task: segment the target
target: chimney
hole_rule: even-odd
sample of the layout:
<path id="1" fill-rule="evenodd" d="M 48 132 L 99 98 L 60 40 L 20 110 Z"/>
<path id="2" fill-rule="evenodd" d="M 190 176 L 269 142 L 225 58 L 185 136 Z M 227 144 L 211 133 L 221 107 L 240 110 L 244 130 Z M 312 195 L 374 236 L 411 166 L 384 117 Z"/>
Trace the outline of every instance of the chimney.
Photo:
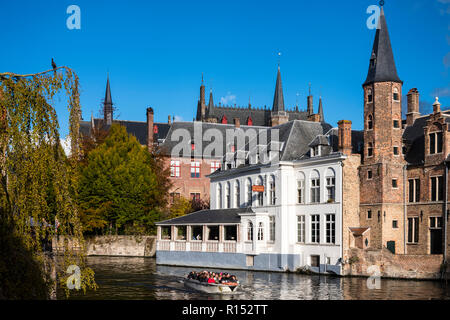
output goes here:
<path id="1" fill-rule="evenodd" d="M 150 107 L 148 108 L 147 109 L 147 135 L 148 133 L 147 146 L 150 151 L 153 145 L 153 135 L 154 117 L 154 112 L 152 108 Z"/>
<path id="2" fill-rule="evenodd" d="M 342 120 L 338 122 L 338 150 L 343 153 L 347 155 L 351 155 L 352 151 L 352 139 L 351 137 L 352 133 L 351 127 L 352 129 L 352 122 L 348 120 Z"/>
<path id="3" fill-rule="evenodd" d="M 313 96 L 311 95 L 310 94 L 307 98 L 307 110 L 308 116 L 310 116 L 314 114 L 313 105 Z"/>
<path id="4" fill-rule="evenodd" d="M 413 88 L 408 92 L 407 97 L 407 111 L 406 118 L 407 126 L 409 126 L 413 125 L 416 119 L 420 116 L 419 105 L 419 93 L 417 89 L 418 88 Z"/>
<path id="5" fill-rule="evenodd" d="M 168 119 L 168 124 L 171 124 L 171 117 L 169 114 Z"/>
<path id="6" fill-rule="evenodd" d="M 321 122 L 321 116 L 318 114 L 313 114 L 308 116 L 308 121 L 317 122 Z"/>
<path id="7" fill-rule="evenodd" d="M 234 123 L 236 128 L 240 128 L 240 119 L 238 118 L 234 118 Z"/>
<path id="8" fill-rule="evenodd" d="M 439 101 L 439 99 L 440 98 L 436 97 L 436 100 L 433 105 L 433 111 L 436 115 L 436 113 L 440 113 L 441 111 L 441 105 Z"/>

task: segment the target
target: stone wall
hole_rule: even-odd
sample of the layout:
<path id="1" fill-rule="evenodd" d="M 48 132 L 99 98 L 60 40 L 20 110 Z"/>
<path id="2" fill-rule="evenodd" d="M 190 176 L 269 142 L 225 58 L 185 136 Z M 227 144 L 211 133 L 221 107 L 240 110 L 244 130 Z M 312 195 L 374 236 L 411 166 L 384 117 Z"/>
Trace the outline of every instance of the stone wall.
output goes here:
<path id="1" fill-rule="evenodd" d="M 95 236 L 86 238 L 86 254 L 89 256 L 115 256 L 138 257 L 154 257 L 156 248 L 156 236 Z M 64 242 L 64 238 L 60 236 L 59 240 L 55 239 L 53 241 L 53 248 L 54 252 L 59 253 L 63 252 Z M 76 250 L 80 248 L 74 241 L 69 241 L 69 246 Z"/>
<path id="2" fill-rule="evenodd" d="M 375 276 L 373 270 L 368 270 L 368 268 L 374 265 L 379 267 L 382 278 L 417 279 L 440 279 L 441 275 L 441 265 L 443 261 L 443 255 L 395 255 L 385 248 L 378 250 L 365 250 L 353 248 L 347 253 L 353 263 L 347 263 L 344 267 L 343 274 L 349 276 L 349 275 L 360 276 Z"/>

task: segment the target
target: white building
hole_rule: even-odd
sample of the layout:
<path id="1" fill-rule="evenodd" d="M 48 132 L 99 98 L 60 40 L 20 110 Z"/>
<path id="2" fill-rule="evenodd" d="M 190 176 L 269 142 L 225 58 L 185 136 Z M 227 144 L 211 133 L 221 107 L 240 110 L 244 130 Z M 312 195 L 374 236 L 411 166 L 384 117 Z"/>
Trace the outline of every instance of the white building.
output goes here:
<path id="1" fill-rule="evenodd" d="M 222 168 L 209 176 L 211 181 L 211 210 L 200 211 L 186 216 L 158 223 L 157 264 L 277 271 L 305 269 L 320 273 L 329 272 L 341 274 L 341 259 L 343 255 L 342 227 L 342 164 L 347 156 L 337 150 L 338 139 L 337 130 L 324 123 L 304 121 L 292 121 L 266 130 L 270 141 L 262 143 L 261 134 L 254 142 L 248 138 L 245 148 L 229 148 L 237 151 L 226 154 Z M 268 155 L 272 162 L 264 161 Z"/>

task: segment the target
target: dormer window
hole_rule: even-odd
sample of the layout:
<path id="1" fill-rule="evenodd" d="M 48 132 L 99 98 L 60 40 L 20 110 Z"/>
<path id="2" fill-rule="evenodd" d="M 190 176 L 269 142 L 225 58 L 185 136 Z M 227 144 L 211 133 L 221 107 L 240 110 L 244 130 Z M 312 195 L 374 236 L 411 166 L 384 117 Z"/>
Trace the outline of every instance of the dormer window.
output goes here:
<path id="1" fill-rule="evenodd" d="M 315 146 L 311 148 L 311 157 L 315 157 L 320 156 L 320 146 Z"/>
<path id="2" fill-rule="evenodd" d="M 393 100 L 398 102 L 399 100 L 400 102 L 399 96 L 399 92 L 397 88 L 394 88 L 393 95 Z"/>
<path id="3" fill-rule="evenodd" d="M 443 149 L 443 136 L 442 132 L 435 132 L 430 134 L 429 135 L 429 153 L 431 154 L 435 154 L 442 153 Z"/>

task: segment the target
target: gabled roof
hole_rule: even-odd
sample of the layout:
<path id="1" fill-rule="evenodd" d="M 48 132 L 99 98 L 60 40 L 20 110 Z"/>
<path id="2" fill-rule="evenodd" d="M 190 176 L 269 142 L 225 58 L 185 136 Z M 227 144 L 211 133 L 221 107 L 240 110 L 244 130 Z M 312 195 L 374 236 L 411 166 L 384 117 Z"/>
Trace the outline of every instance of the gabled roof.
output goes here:
<path id="1" fill-rule="evenodd" d="M 148 136 L 147 131 L 147 122 L 131 121 L 117 120 L 113 120 L 113 123 L 117 123 L 125 127 L 128 133 L 133 135 L 137 138 L 138 142 L 142 145 L 146 145 Z M 171 125 L 167 123 L 153 123 L 158 127 L 158 132 L 154 138 L 157 139 L 165 139 Z M 80 133 L 87 136 L 91 134 L 91 121 L 80 121 Z M 104 120 L 102 119 L 94 119 L 94 126 L 97 128 L 103 126 Z M 109 128 L 109 126 L 105 126 L 105 130 Z"/>
<path id="2" fill-rule="evenodd" d="M 371 56 L 368 74 L 365 82 L 363 86 L 377 82 L 397 82 L 402 83 L 399 77 L 398 77 L 392 48 L 385 15 L 383 7 L 382 6 L 379 20 L 379 24 L 376 33 Z"/>
<path id="3" fill-rule="evenodd" d="M 428 115 L 417 118 L 411 126 L 406 127 L 403 133 L 403 139 L 407 147 L 407 152 L 405 156 L 405 160 L 412 165 L 422 164 L 424 160 L 425 152 L 425 143 L 424 128 L 427 124 L 427 122 L 430 118 L 430 115 Z M 444 111 L 443 115 L 445 118 L 446 123 L 450 123 L 450 111 Z"/>
<path id="4" fill-rule="evenodd" d="M 241 220 L 240 214 L 251 213 L 255 213 L 250 206 L 245 208 L 231 209 L 209 210 L 204 210 L 195 212 L 187 215 L 164 221 L 156 223 L 156 225 L 166 226 L 167 225 L 192 225 L 215 224 L 239 224 Z"/>

